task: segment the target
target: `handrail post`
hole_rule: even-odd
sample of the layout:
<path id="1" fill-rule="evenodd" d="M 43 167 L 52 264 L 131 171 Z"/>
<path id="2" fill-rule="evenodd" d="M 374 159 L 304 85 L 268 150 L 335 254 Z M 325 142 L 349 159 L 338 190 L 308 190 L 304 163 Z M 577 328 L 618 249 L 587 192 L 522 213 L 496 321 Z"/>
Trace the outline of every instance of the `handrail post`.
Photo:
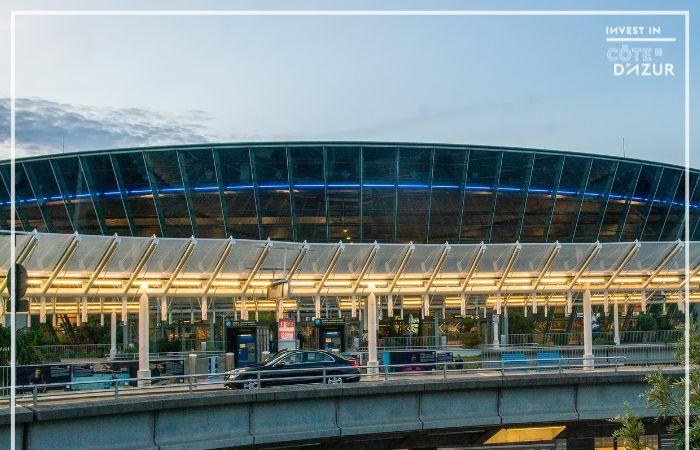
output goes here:
<path id="1" fill-rule="evenodd" d="M 325 384 L 327 383 L 326 374 L 326 367 L 323 367 L 322 373 L 323 379 L 323 384 Z"/>
<path id="2" fill-rule="evenodd" d="M 558 359 L 558 363 L 559 373 L 561 374 L 563 373 L 562 362 L 562 358 L 560 358 Z"/>
<path id="3" fill-rule="evenodd" d="M 190 393 L 193 392 L 193 375 L 191 374 L 189 374 L 188 379 L 188 388 Z"/>
<path id="4" fill-rule="evenodd" d="M 260 389 L 261 387 L 261 372 L 259 369 L 257 372 L 257 387 L 255 388 Z"/>
<path id="5" fill-rule="evenodd" d="M 447 363 L 444 363 L 443 366 L 443 378 L 446 379 L 447 379 Z"/>
<path id="6" fill-rule="evenodd" d="M 385 381 L 388 381 L 389 367 L 389 365 L 384 365 L 384 375 Z"/>
<path id="7" fill-rule="evenodd" d="M 500 369 L 502 377 L 503 376 L 505 375 L 504 366 L 504 361 L 501 356 L 500 365 Z"/>
<path id="8" fill-rule="evenodd" d="M 38 389 L 37 385 L 34 385 L 32 394 L 33 396 L 33 406 L 37 406 Z"/>
<path id="9" fill-rule="evenodd" d="M 119 387 L 118 389 L 119 384 L 117 379 L 115 379 L 114 382 L 114 391 L 115 399 L 118 399 L 119 397 Z"/>

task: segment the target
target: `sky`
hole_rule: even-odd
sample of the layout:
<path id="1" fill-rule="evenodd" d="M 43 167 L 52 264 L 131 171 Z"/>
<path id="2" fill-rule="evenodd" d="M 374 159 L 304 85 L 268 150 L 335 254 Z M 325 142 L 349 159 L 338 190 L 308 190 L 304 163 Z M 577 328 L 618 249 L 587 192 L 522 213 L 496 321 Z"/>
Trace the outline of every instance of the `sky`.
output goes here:
<path id="1" fill-rule="evenodd" d="M 624 156 L 682 165 L 684 161 L 684 103 L 683 18 L 663 16 L 471 17 L 400 17 L 378 16 L 342 17 L 231 17 L 17 16 L 16 21 L 16 131 L 18 156 L 113 148 L 215 142 L 306 141 L 330 140 L 428 142 L 544 148 L 620 156 Z M 0 39 L 0 144 L 9 156 L 9 12 L 13 9 L 299 9 L 386 9 L 689 9 L 692 2 L 657 1 L 405 2 L 167 2 L 10 0 L 0 7 L 0 30 L 8 39 Z M 632 47 L 652 49 L 651 64 L 672 64 L 673 75 L 655 76 L 614 75 L 610 52 L 619 51 L 621 43 L 606 41 L 606 26 L 660 27 L 662 37 L 677 38 L 676 42 L 632 43 Z M 691 141 L 691 167 L 700 157 L 696 141 Z M 691 29 L 700 25 L 691 10 Z M 691 47 L 697 49 L 698 37 L 692 38 Z M 691 106 L 698 103 L 694 92 Z"/>

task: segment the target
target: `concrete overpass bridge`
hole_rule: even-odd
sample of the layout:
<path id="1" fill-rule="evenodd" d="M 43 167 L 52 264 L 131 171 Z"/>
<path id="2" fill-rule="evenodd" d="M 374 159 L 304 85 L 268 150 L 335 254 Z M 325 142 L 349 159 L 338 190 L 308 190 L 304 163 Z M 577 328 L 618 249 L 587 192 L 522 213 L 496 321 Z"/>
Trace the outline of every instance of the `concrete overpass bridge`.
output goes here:
<path id="1" fill-rule="evenodd" d="M 626 401 L 635 414 L 644 417 L 653 417 L 654 413 L 640 396 L 648 387 L 643 377 L 650 371 L 586 372 L 575 373 L 534 372 L 500 377 L 437 380 L 431 379 L 368 382 L 338 386 L 303 386 L 270 388 L 254 391 L 223 391 L 170 394 L 75 403 L 51 403 L 17 409 L 16 448 L 26 450 L 72 448 L 113 449 L 198 449 L 291 447 L 301 445 L 319 448 L 404 448 L 436 445 L 447 440 L 453 445 L 481 443 L 501 427 L 545 424 L 565 426 L 562 437 L 586 425 L 611 429 L 606 420 L 621 413 Z M 0 412 L 0 444 L 9 445 L 9 410 Z M 667 376 L 682 376 L 682 368 L 663 369 Z"/>

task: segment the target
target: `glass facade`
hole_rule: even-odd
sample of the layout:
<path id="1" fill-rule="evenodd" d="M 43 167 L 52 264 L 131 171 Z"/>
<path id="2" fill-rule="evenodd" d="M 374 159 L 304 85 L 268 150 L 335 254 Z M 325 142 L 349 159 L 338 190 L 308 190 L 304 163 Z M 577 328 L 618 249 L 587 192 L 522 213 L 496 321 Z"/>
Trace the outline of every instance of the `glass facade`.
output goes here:
<path id="1" fill-rule="evenodd" d="M 683 238 L 684 222 L 685 171 L 678 167 L 636 160 L 541 150 L 449 145 L 373 143 L 279 143 L 271 144 L 226 144 L 104 151 L 19 159 L 16 168 L 17 217 L 11 218 L 9 197 L 10 163 L 0 163 L 0 201 L 3 210 L 0 229 L 8 229 L 13 218 L 19 230 L 47 232 L 143 236 L 264 239 L 318 242 L 380 242 L 451 243 L 566 242 L 669 241 Z M 694 170 L 690 171 L 690 240 L 700 239 L 700 174 Z"/>

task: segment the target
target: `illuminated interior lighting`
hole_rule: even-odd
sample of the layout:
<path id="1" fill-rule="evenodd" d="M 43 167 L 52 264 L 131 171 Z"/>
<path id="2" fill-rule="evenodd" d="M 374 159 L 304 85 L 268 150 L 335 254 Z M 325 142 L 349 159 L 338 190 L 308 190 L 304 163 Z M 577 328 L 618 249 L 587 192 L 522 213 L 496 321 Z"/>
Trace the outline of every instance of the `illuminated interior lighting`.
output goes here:
<path id="1" fill-rule="evenodd" d="M 634 284 L 641 283 L 643 282 L 643 278 L 631 277 L 619 277 L 615 279 L 614 278 L 613 283 L 620 284 Z"/>
<path id="2" fill-rule="evenodd" d="M 214 281 L 213 283 L 212 281 L 212 286 L 219 287 L 236 287 L 240 286 L 241 283 L 237 281 Z"/>
<path id="3" fill-rule="evenodd" d="M 270 283 L 269 281 L 252 281 L 250 284 L 250 286 L 257 287 L 268 287 Z"/>
<path id="4" fill-rule="evenodd" d="M 349 281 L 335 280 L 328 280 L 325 282 L 325 286 L 334 287 L 347 287 L 351 286 L 351 282 Z"/>
<path id="5" fill-rule="evenodd" d="M 173 281 L 172 286 L 177 287 L 201 287 L 202 283 L 201 281 L 177 280 L 179 281 Z"/>
<path id="6" fill-rule="evenodd" d="M 531 280 L 529 279 L 510 278 L 505 280 L 505 284 L 516 285 L 527 285 L 531 284 Z"/>
<path id="7" fill-rule="evenodd" d="M 658 277 L 654 277 L 651 282 L 658 283 L 668 283 L 679 282 L 680 278 L 679 277 L 665 276 L 662 276 Z"/>
<path id="8" fill-rule="evenodd" d="M 554 439 L 567 428 L 564 426 L 547 426 L 543 427 L 511 428 L 502 428 L 483 443 L 489 445 L 496 444 L 508 444 L 530 442 L 550 441 Z"/>
<path id="9" fill-rule="evenodd" d="M 461 283 L 460 282 L 459 280 L 441 279 L 437 279 L 433 281 L 433 284 L 437 286 L 457 286 Z"/>
<path id="10" fill-rule="evenodd" d="M 118 280 L 96 280 L 93 284 L 93 286 L 104 287 L 121 287 L 122 285 L 122 281 Z"/>
<path id="11" fill-rule="evenodd" d="M 468 284 L 471 285 L 482 285 L 486 286 L 495 284 L 495 280 L 477 279 L 471 279 Z"/>
<path id="12" fill-rule="evenodd" d="M 311 281 L 292 281 L 289 283 L 293 286 L 302 287 L 313 287 L 315 284 L 315 282 Z"/>
<path id="13" fill-rule="evenodd" d="M 605 278 L 599 278 L 590 277 L 586 278 L 579 278 L 576 283 L 579 284 L 601 284 L 605 282 Z"/>
<path id="14" fill-rule="evenodd" d="M 398 280 L 396 283 L 397 286 L 421 286 L 423 285 L 423 281 L 421 280 Z"/>
<path id="15" fill-rule="evenodd" d="M 53 281 L 52 285 L 57 286 L 69 286 L 71 287 L 82 286 L 82 280 L 71 280 L 61 279 L 57 279 Z"/>
<path id="16" fill-rule="evenodd" d="M 563 284 L 567 282 L 567 278 L 544 278 L 539 282 L 542 284 Z"/>
<path id="17" fill-rule="evenodd" d="M 35 279 L 30 279 L 26 281 L 29 286 L 41 286 L 42 282 L 41 280 Z"/>

